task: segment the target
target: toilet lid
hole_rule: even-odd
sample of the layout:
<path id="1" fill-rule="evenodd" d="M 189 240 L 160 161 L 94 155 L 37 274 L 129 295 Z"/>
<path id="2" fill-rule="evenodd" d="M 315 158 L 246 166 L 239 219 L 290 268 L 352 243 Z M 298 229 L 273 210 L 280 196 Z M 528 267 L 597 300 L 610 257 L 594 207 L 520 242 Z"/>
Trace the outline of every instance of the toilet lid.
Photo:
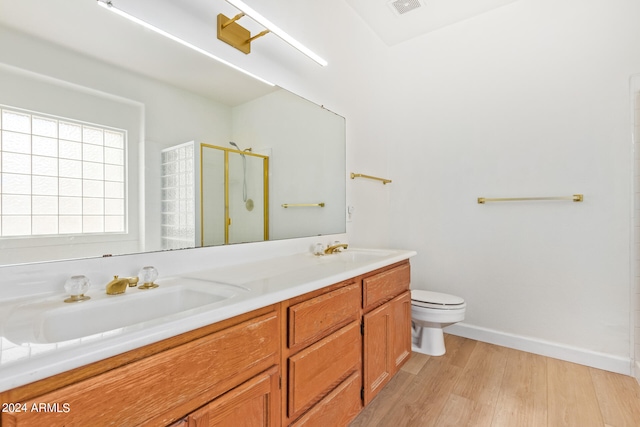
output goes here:
<path id="1" fill-rule="evenodd" d="M 411 295 L 412 303 L 429 307 L 435 306 L 439 306 L 443 308 L 450 308 L 453 306 L 459 306 L 464 304 L 464 299 L 460 297 L 443 293 L 421 290 L 411 290 Z"/>

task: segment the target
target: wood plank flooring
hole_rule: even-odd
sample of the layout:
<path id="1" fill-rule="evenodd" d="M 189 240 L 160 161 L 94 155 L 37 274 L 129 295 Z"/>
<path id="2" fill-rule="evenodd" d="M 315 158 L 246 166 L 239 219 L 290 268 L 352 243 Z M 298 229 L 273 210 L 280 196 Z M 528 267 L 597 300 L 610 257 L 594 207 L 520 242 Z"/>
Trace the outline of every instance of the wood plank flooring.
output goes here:
<path id="1" fill-rule="evenodd" d="M 450 335 L 445 335 L 447 354 L 438 358 L 415 353 L 402 369 L 361 414 L 351 423 L 349 427 L 443 427 L 483 426 L 492 427 L 640 427 L 640 386 L 634 378 L 533 354 Z"/>

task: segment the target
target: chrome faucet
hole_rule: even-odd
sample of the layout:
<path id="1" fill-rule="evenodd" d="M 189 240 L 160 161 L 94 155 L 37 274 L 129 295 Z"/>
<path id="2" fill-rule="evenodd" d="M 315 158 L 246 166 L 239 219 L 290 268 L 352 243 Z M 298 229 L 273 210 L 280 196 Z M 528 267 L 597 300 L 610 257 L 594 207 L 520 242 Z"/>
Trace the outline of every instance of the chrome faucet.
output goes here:
<path id="1" fill-rule="evenodd" d="M 337 252 L 341 252 L 341 249 L 346 249 L 348 248 L 348 244 L 342 243 L 338 243 L 327 247 L 324 251 L 325 254 L 332 254 Z"/>
<path id="2" fill-rule="evenodd" d="M 114 276 L 114 279 L 106 285 L 106 293 L 109 295 L 115 295 L 124 293 L 128 287 L 133 287 L 137 286 L 139 279 L 138 277 L 127 277 L 119 278 L 118 276 Z"/>

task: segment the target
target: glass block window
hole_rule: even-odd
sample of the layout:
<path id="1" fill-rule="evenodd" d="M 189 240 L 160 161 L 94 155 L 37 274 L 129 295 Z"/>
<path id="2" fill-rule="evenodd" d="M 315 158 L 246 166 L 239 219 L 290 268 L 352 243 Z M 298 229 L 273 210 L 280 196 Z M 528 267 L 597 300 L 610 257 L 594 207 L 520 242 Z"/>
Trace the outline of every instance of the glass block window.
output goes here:
<path id="1" fill-rule="evenodd" d="M 163 249 L 178 249 L 195 247 L 195 211 L 194 178 L 195 162 L 193 141 L 168 148 L 162 151 L 161 180 L 161 194 L 162 198 L 161 207 L 161 241 Z"/>
<path id="2" fill-rule="evenodd" d="M 126 131 L 9 107 L 0 106 L 0 237 L 70 235 L 103 233 L 122 233 L 126 231 Z"/>

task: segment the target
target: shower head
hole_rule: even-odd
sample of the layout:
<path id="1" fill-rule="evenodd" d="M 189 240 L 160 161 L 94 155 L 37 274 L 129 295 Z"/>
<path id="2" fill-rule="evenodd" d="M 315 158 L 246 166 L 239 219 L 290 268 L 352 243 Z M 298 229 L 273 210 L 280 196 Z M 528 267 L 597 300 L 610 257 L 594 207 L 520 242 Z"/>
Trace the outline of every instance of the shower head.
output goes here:
<path id="1" fill-rule="evenodd" d="M 230 145 L 235 146 L 238 151 L 242 151 L 236 143 L 232 141 L 229 141 Z M 244 155 L 245 154 L 241 153 L 240 154 L 243 158 L 244 160 Z"/>
<path id="2" fill-rule="evenodd" d="M 252 152 L 252 148 L 251 147 L 243 150 L 241 150 L 237 144 L 235 142 L 231 141 L 230 140 L 229 144 L 235 147 L 240 151 L 247 152 Z"/>

